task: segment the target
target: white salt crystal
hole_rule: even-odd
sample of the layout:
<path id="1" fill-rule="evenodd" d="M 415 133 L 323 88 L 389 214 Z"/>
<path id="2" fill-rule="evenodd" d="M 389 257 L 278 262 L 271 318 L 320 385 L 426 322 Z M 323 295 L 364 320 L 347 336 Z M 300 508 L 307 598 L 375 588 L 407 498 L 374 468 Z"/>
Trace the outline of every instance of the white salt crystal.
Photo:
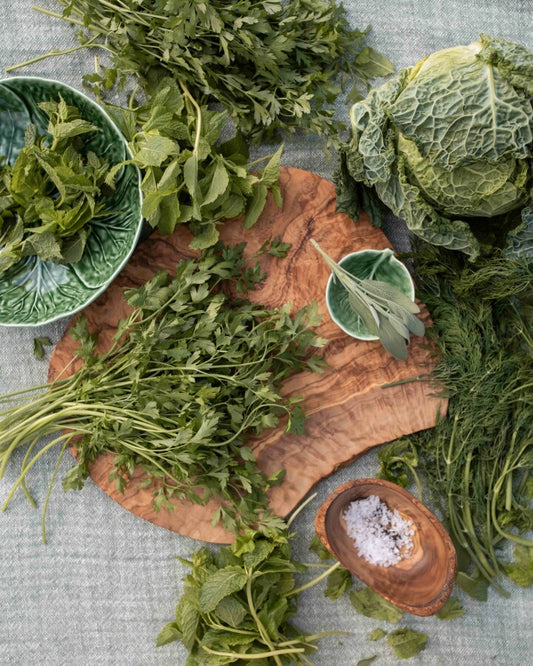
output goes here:
<path id="1" fill-rule="evenodd" d="M 392 510 L 377 496 L 371 495 L 366 498 L 352 501 L 345 511 L 343 516 L 346 523 L 348 535 L 352 538 L 359 555 L 372 564 L 386 567 L 396 564 L 410 554 L 413 546 L 411 537 L 414 532 L 413 524 L 401 516 L 397 510 Z"/>

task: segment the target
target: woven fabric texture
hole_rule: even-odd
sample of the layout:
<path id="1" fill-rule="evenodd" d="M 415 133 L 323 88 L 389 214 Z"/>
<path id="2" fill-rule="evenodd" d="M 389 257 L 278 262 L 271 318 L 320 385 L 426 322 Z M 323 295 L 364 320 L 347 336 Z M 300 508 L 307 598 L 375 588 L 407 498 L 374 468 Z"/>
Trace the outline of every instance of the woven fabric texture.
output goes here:
<path id="1" fill-rule="evenodd" d="M 41 544 L 39 511 L 31 510 L 20 492 L 5 513 L 0 516 L 0 664 L 4 666 L 165 666 L 186 664 L 186 651 L 177 643 L 156 649 L 155 639 L 162 626 L 172 619 L 187 570 L 175 556 L 187 558 L 200 543 L 149 524 L 125 511 L 90 481 L 81 492 L 64 494 L 58 482 L 52 491 L 47 526 L 49 545 Z M 371 25 L 369 43 L 402 68 L 439 49 L 475 40 L 483 32 L 532 46 L 533 3 L 529 0 L 365 0 L 343 0 L 352 25 L 362 28 Z M 406 663 L 430 666 L 451 664 L 521 666 L 531 663 L 533 651 L 533 597 L 531 591 L 510 586 L 511 599 L 505 599 L 492 592 L 487 603 L 479 603 L 455 591 L 468 612 L 463 618 L 447 622 L 432 618 L 405 617 L 401 624 L 429 634 L 426 650 Z M 351 607 L 347 598 L 334 602 L 326 598 L 319 586 L 302 593 L 295 624 L 312 633 L 330 629 L 346 630 L 349 635 L 324 639 L 311 661 L 318 666 L 355 666 L 360 659 L 377 655 L 376 665 L 399 663 L 385 642 L 369 642 L 369 632 L 380 625 L 387 630 L 395 628 L 359 615 Z M 65 23 L 32 9 L 32 0 L 1 0 L 0 77 L 6 77 L 3 67 L 34 58 L 54 48 L 76 46 L 75 31 Z M 37 361 L 33 355 L 33 337 L 43 335 L 57 341 L 67 322 L 63 321 L 34 329 L 0 327 L 0 390 L 2 394 L 46 381 L 48 360 Z M 296 556 L 307 561 L 315 510 L 330 492 L 341 483 L 355 477 L 376 475 L 378 469 L 375 454 L 371 452 L 318 485 L 317 496 L 294 521 Z M 43 60 L 13 73 L 55 78 L 80 88 L 82 75 L 94 67 L 92 55 L 79 50 L 68 56 Z M 336 163 L 327 160 L 319 140 L 301 136 L 286 144 L 283 163 L 331 177 Z M 27 483 L 41 506 L 56 459 L 51 454 L 32 469 Z M 17 477 L 17 464 L 23 457 L 18 454 L 0 484 L 0 503 Z M 60 6 L 52 0 L 38 0 L 38 5 L 57 12 Z M 66 455 L 59 473 L 66 473 L 70 463 Z M 338 112 L 347 118 L 347 108 Z"/>

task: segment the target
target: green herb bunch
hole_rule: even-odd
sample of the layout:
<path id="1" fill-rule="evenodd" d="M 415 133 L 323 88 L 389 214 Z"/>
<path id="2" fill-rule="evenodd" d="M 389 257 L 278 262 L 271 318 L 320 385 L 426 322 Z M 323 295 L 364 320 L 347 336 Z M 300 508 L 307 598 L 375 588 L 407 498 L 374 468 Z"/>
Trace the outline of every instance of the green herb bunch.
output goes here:
<path id="1" fill-rule="evenodd" d="M 295 584 L 295 575 L 306 571 L 307 567 L 293 559 L 291 537 L 284 522 L 279 519 L 279 525 L 273 524 L 243 531 L 232 546 L 223 547 L 215 555 L 204 547 L 197 551 L 190 561 L 180 560 L 192 569 L 185 579 L 185 589 L 177 605 L 175 619 L 164 627 L 158 636 L 157 645 L 163 645 L 179 639 L 190 652 L 186 665 L 241 663 L 257 663 L 281 666 L 287 664 L 312 664 L 306 655 L 317 650 L 316 640 L 324 636 L 341 633 L 333 631 L 310 635 L 302 634 L 289 621 L 296 611 L 299 592 L 317 583 L 339 567 L 338 563 L 328 568 L 317 577 L 298 588 Z"/>
<path id="2" fill-rule="evenodd" d="M 393 73 L 390 62 L 368 47 L 362 48 L 366 32 L 350 28 L 343 8 L 332 0 L 290 0 L 189 2 L 185 0 L 122 0 L 118 2 L 103 0 L 57 0 L 64 8 L 61 13 L 39 10 L 82 27 L 79 37 L 82 46 L 98 46 L 112 56 L 112 67 L 103 72 L 102 79 L 108 87 L 129 74 L 144 80 L 158 79 L 163 72 L 184 83 L 197 100 L 223 104 L 240 129 L 258 138 L 267 136 L 279 130 L 292 132 L 298 127 L 327 136 L 333 136 L 339 128 L 333 119 L 332 104 L 343 86 L 352 85 L 352 98 L 360 97 L 354 83 L 367 84 L 374 77 Z"/>
<path id="3" fill-rule="evenodd" d="M 61 97 L 60 100 L 40 103 L 40 107 L 49 117 L 47 132 L 41 137 L 33 123 L 26 128 L 24 145 L 13 164 L 3 164 L 0 168 L 0 272 L 5 271 L 25 256 L 36 255 L 43 260 L 59 263 L 75 263 L 81 258 L 90 230 L 90 222 L 101 214 L 106 194 L 112 190 L 113 182 L 108 163 L 93 152 L 83 150 L 83 135 L 99 131 L 99 128 L 82 119 L 77 108 L 67 104 Z"/>
<path id="4" fill-rule="evenodd" d="M 262 170 L 258 168 L 260 162 L 249 163 L 249 147 L 240 133 L 222 143 L 219 139 L 228 119 L 227 112 L 210 110 L 205 106 L 200 106 L 185 87 L 166 77 L 158 84 L 145 102 L 137 105 L 132 101 L 128 108 L 107 104 L 105 108 L 128 141 L 134 163 L 142 172 L 143 214 L 152 227 L 164 234 L 172 233 L 179 224 L 187 224 L 195 237 L 190 247 L 200 249 L 214 245 L 218 239 L 218 225 L 225 219 L 244 215 L 243 222 L 246 229 L 254 224 L 263 210 L 268 192 L 272 193 L 281 206 L 281 196 L 278 184 L 282 148 L 267 158 L 268 162 Z"/>
<path id="5" fill-rule="evenodd" d="M 16 398 L 21 403 L 1 413 L 0 479 L 15 448 L 27 447 L 19 478 L 6 501 L 5 508 L 19 485 L 26 491 L 24 482 L 27 472 L 47 450 L 75 442 L 79 463 L 68 472 L 63 483 L 65 490 L 82 488 L 90 463 L 106 452 L 115 453 L 113 477 L 119 490 L 124 490 L 135 467 L 140 465 L 146 473 L 145 487 L 152 487 L 155 510 L 177 497 L 205 504 L 212 497 L 222 502 L 213 520 L 235 530 L 239 520 L 251 525 L 266 508 L 266 489 L 281 477 L 278 473 L 267 479 L 259 470 L 246 440 L 286 419 L 286 432 L 303 431 L 303 411 L 297 397 L 283 397 L 280 392 L 282 381 L 297 370 L 319 370 L 322 359 L 309 353 L 323 343 L 310 328 L 319 322 L 316 305 L 306 307 L 291 316 L 289 305 L 274 311 L 232 294 L 230 288 L 251 289 L 263 276 L 258 266 L 244 267 L 243 245 L 228 247 L 220 245 L 201 254 L 199 258 L 180 261 L 172 278 L 162 271 L 139 288 L 125 291 L 132 315 L 119 322 L 112 346 L 106 353 L 96 352 L 96 336 L 89 332 L 82 316 L 69 331 L 79 342 L 79 355 L 84 363 L 72 376 L 52 382 L 44 392 L 34 393 L 34 389 L 1 399 L 4 403 Z M 265 249 L 279 257 L 287 248 L 275 240 Z M 55 433 L 53 439 L 35 454 L 40 437 Z"/>
<path id="6" fill-rule="evenodd" d="M 486 598 L 489 583 L 505 594 L 500 582 L 505 573 L 517 580 L 533 582 L 533 541 L 522 535 L 533 528 L 533 475 L 533 268 L 525 262 L 496 254 L 471 264 L 454 252 L 423 245 L 415 254 L 415 266 L 419 274 L 420 295 L 428 307 L 435 323 L 428 333 L 435 346 L 435 368 L 428 378 L 449 400 L 448 413 L 435 428 L 409 437 L 412 446 L 398 446 L 382 460 L 387 471 L 399 478 L 403 475 L 398 466 L 403 458 L 412 473 L 417 465 L 433 492 L 435 500 L 440 502 L 451 534 L 461 555 L 461 570 L 457 580 L 461 587 L 478 598 Z M 515 564 L 505 563 L 502 548 L 509 543 L 515 544 Z"/>

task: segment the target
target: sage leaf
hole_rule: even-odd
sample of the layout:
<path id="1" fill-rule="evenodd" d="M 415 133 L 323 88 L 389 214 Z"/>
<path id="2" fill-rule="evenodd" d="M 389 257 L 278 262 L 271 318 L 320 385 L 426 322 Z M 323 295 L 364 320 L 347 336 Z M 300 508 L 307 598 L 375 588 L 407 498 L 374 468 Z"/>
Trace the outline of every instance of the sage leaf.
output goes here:
<path id="1" fill-rule="evenodd" d="M 419 306 L 402 292 L 398 289 L 386 282 L 378 280 L 361 279 L 359 284 L 364 290 L 375 298 L 380 299 L 386 302 L 392 302 L 399 307 L 415 314 L 420 312 Z"/>
<path id="2" fill-rule="evenodd" d="M 372 305 L 363 297 L 359 294 L 354 292 L 348 292 L 348 300 L 354 312 L 356 312 L 362 320 L 365 326 L 368 330 L 370 334 L 378 336 L 379 332 L 378 329 L 380 321 L 378 315 Z"/>
<path id="3" fill-rule="evenodd" d="M 385 350 L 396 358 L 402 360 L 406 360 L 408 353 L 407 346 L 410 340 L 410 333 L 422 336 L 425 332 L 424 323 L 412 314 L 419 312 L 419 306 L 397 289 L 385 282 L 371 279 L 361 279 L 351 274 L 327 255 L 312 238 L 311 243 L 320 253 L 332 271 L 334 278 L 338 279 L 347 292 L 347 300 L 353 312 L 359 316 L 370 334 L 378 336 Z M 386 253 L 380 261 L 387 259 Z"/>
<path id="4" fill-rule="evenodd" d="M 406 338 L 395 329 L 389 318 L 380 313 L 379 318 L 380 321 L 378 331 L 381 341 L 385 349 L 394 357 L 401 360 L 406 360 L 408 355 Z"/>

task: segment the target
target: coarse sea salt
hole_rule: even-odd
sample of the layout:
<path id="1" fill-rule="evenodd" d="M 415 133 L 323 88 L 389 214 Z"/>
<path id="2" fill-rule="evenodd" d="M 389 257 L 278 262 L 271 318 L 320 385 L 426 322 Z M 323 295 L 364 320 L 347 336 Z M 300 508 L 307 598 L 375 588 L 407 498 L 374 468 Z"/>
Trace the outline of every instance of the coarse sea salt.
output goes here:
<path id="1" fill-rule="evenodd" d="M 392 510 L 377 496 L 371 495 L 366 498 L 352 501 L 343 514 L 348 535 L 352 538 L 359 555 L 372 564 L 386 567 L 396 564 L 409 555 L 413 547 L 411 538 L 414 533 L 413 523 L 403 518 L 397 510 Z"/>

